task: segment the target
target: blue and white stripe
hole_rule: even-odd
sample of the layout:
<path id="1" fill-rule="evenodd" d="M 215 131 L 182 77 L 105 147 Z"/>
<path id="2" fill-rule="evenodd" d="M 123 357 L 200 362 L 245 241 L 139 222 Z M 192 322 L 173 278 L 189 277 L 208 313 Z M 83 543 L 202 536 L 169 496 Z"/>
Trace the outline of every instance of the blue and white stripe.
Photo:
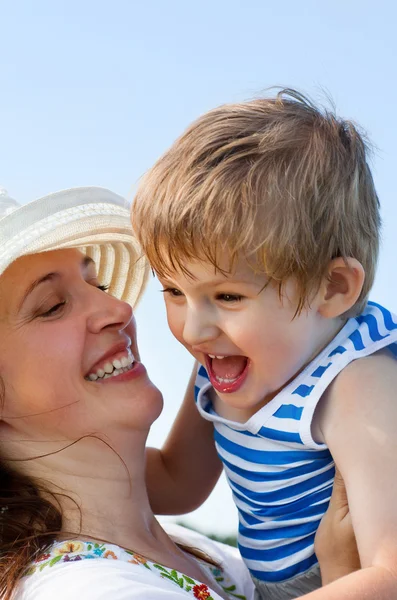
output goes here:
<path id="1" fill-rule="evenodd" d="M 252 575 L 258 579 L 269 582 L 280 582 L 302 574 L 318 562 L 314 553 L 314 538 L 317 528 L 329 502 L 334 478 L 334 462 L 326 445 L 316 443 L 311 434 L 311 424 L 315 408 L 324 391 L 340 371 L 352 361 L 386 347 L 397 357 L 397 317 L 379 305 L 370 301 L 361 315 L 350 319 L 330 344 L 283 390 L 244 424 L 228 421 L 215 413 L 207 393 L 211 387 L 206 370 L 200 366 L 196 381 L 196 402 L 201 415 L 214 423 L 214 438 L 239 514 L 239 546 L 240 552 Z"/>

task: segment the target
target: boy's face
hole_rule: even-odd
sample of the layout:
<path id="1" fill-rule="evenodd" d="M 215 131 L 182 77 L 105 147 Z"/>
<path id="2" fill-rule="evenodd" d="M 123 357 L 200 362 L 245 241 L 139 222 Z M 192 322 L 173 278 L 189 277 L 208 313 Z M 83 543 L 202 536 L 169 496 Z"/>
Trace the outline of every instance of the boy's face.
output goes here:
<path id="1" fill-rule="evenodd" d="M 206 369 L 224 408 L 229 407 L 229 412 L 223 415 L 236 420 L 246 420 L 279 392 L 332 338 L 329 319 L 322 318 L 318 310 L 320 300 L 316 296 L 309 307 L 295 317 L 297 302 L 295 285 L 292 280 L 287 282 L 280 299 L 278 288 L 271 284 L 265 287 L 267 280 L 263 274 L 257 274 L 242 260 L 230 275 L 225 276 L 208 263 L 196 261 L 185 265 L 193 277 L 189 277 L 178 272 L 167 278 L 159 278 L 164 288 L 168 322 L 173 334 Z"/>

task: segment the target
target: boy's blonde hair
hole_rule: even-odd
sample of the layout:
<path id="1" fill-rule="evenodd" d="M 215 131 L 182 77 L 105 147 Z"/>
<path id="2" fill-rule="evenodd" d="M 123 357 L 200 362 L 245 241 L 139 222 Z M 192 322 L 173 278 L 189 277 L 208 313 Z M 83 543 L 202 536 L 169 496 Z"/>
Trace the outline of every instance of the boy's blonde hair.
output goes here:
<path id="1" fill-rule="evenodd" d="M 302 309 L 312 292 L 317 290 L 332 259 L 338 257 L 355 257 L 365 268 L 365 283 L 354 310 L 363 309 L 373 282 L 378 254 L 380 221 L 379 204 L 367 159 L 367 145 L 352 122 L 339 119 L 332 112 L 321 110 L 305 97 L 293 90 L 280 91 L 275 98 L 258 99 L 244 103 L 224 105 L 205 114 L 192 124 L 142 179 L 133 206 L 132 218 L 136 234 L 155 271 L 164 276 L 178 270 L 187 273 L 186 262 L 203 258 L 219 268 L 220 257 L 227 252 L 231 270 L 237 258 L 243 256 L 256 271 L 263 272 L 282 289 L 283 284 L 290 276 L 296 279 L 299 292 L 298 310 Z"/>

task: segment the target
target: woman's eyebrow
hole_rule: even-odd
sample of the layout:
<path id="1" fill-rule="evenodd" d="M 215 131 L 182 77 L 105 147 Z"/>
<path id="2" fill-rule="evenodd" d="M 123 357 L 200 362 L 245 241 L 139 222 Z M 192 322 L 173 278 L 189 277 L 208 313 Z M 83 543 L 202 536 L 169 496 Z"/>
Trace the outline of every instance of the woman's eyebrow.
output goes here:
<path id="1" fill-rule="evenodd" d="M 91 265 L 94 265 L 95 267 L 95 262 L 92 258 L 88 256 L 84 256 L 84 257 L 81 262 L 81 266 L 83 267 L 87 267 Z"/>
<path id="2" fill-rule="evenodd" d="M 33 281 L 29 286 L 23 295 L 18 305 L 18 311 L 20 310 L 28 296 L 39 286 L 43 283 L 56 279 L 60 278 L 60 273 L 55 272 L 51 272 Z"/>
<path id="3" fill-rule="evenodd" d="M 51 272 L 33 281 L 29 286 L 25 292 L 18 306 L 18 311 L 19 311 L 27 298 L 35 289 L 43 283 L 48 281 L 52 281 L 61 277 L 61 274 L 58 272 Z M 91 265 L 96 263 L 90 257 L 86 256 L 81 260 L 81 267 L 84 269 Z"/>

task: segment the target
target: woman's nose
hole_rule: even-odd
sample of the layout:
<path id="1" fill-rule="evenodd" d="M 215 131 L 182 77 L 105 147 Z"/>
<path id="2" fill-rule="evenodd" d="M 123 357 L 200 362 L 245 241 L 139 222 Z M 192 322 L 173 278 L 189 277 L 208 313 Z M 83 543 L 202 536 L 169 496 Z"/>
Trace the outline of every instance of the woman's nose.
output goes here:
<path id="1" fill-rule="evenodd" d="M 98 333 L 105 328 L 110 327 L 116 328 L 120 330 L 124 329 L 130 322 L 133 316 L 132 308 L 129 304 L 114 297 L 104 292 L 97 290 L 100 295 L 91 300 L 92 306 L 87 322 L 88 329 L 93 333 Z"/>

